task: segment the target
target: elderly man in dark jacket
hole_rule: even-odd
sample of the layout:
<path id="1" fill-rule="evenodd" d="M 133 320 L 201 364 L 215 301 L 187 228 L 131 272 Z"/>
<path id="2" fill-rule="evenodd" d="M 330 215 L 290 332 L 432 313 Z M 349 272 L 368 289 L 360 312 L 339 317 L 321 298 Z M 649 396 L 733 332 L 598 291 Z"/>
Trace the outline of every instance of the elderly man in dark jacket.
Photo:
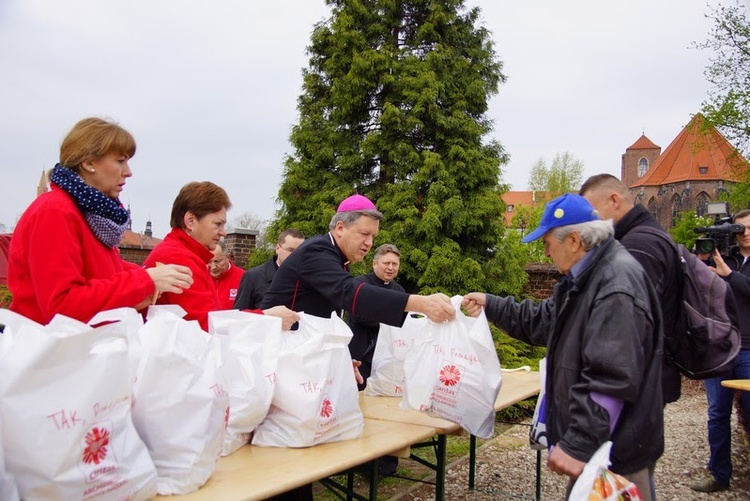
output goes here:
<path id="1" fill-rule="evenodd" d="M 546 423 L 550 449 L 548 465 L 551 470 L 570 477 L 569 490 L 595 451 L 606 441 L 612 441 L 611 470 L 624 476 L 636 484 L 645 500 L 651 500 L 652 471 L 664 448 L 661 384 L 661 339 L 662 323 L 657 296 L 643 269 L 624 247 L 614 240 L 611 221 L 601 221 L 588 201 L 578 195 L 566 194 L 547 204 L 538 228 L 523 239 L 525 243 L 543 237 L 546 255 L 551 258 L 564 278 L 554 289 L 553 297 L 537 303 L 530 300 L 519 302 L 511 297 L 500 297 L 482 293 L 471 293 L 464 297 L 463 305 L 470 314 L 477 315 L 483 306 L 488 318 L 510 335 L 529 344 L 547 346 Z"/>
<path id="2" fill-rule="evenodd" d="M 681 264 L 678 260 L 669 236 L 643 205 L 636 205 L 627 187 L 617 178 L 609 174 L 598 174 L 587 179 L 581 187 L 580 194 L 586 198 L 598 212 L 600 219 L 613 219 L 615 239 L 623 245 L 643 267 L 658 295 L 663 319 L 679 318 L 680 306 L 679 278 L 683 273 Z M 683 334 L 679 322 L 669 322 L 664 325 L 665 344 L 662 365 L 662 389 L 664 404 L 674 402 L 680 397 L 681 385 L 681 376 L 676 366 L 671 363 L 669 353 L 670 341 Z M 663 235 L 642 230 L 649 227 Z"/>

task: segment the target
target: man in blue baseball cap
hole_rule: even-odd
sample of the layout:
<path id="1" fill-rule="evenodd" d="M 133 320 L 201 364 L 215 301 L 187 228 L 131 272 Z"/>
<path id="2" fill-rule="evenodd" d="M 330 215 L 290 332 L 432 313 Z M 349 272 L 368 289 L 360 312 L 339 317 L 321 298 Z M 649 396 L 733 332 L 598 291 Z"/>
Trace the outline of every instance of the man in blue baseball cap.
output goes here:
<path id="1" fill-rule="evenodd" d="M 488 319 L 511 336 L 530 344 L 547 347 L 546 408 L 545 422 L 550 446 L 548 465 L 552 471 L 569 476 L 568 492 L 595 451 L 608 440 L 614 442 L 610 454 L 611 469 L 636 483 L 644 500 L 650 500 L 654 466 L 664 449 L 662 396 L 661 392 L 662 324 L 658 298 L 643 269 L 624 247 L 614 240 L 612 220 L 601 220 L 587 199 L 575 194 L 566 194 L 547 203 L 538 228 L 522 239 L 526 243 L 542 238 L 546 254 L 564 277 L 555 287 L 552 297 L 538 302 L 475 292 L 466 295 L 462 304 L 470 314 L 477 315 L 484 307 Z"/>

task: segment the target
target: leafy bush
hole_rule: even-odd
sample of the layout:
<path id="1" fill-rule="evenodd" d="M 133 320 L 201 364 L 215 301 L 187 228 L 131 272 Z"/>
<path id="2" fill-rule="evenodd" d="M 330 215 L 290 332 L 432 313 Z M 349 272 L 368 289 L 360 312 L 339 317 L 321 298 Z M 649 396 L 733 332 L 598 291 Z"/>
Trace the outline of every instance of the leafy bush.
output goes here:
<path id="1" fill-rule="evenodd" d="M 4 308 L 8 308 L 10 304 L 12 297 L 10 291 L 6 285 L 0 285 L 0 307 Z"/>

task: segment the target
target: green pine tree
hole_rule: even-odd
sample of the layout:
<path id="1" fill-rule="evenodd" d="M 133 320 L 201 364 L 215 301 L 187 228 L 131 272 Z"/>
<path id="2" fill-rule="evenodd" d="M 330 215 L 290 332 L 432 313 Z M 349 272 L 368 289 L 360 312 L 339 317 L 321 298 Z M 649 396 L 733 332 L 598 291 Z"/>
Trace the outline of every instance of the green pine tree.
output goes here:
<path id="1" fill-rule="evenodd" d="M 268 233 L 272 236 L 287 227 L 297 227 L 307 235 L 324 233 L 339 201 L 357 191 L 373 200 L 385 215 L 376 243 L 395 243 L 402 251 L 400 281 L 409 292 L 460 294 L 473 290 L 519 293 L 518 280 L 506 280 L 523 274 L 522 264 L 499 247 L 504 231 L 499 167 L 508 161 L 501 144 L 487 138 L 493 127 L 487 116 L 488 101 L 505 79 L 488 31 L 479 25 L 479 8 L 468 9 L 462 0 L 326 0 L 333 10 L 330 19 L 315 26 L 308 51 L 310 58 L 298 104 L 299 120 L 289 136 L 295 151 L 287 158 L 278 198 L 281 205 Z M 360 273 L 369 269 L 369 262 L 361 265 Z"/>

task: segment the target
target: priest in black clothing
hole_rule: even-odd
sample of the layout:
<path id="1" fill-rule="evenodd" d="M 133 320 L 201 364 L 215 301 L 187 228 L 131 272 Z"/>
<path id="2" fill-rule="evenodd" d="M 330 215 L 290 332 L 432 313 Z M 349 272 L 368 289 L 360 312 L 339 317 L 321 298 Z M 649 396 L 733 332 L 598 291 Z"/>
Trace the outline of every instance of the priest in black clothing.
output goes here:
<path id="1" fill-rule="evenodd" d="M 359 371 L 365 383 L 359 384 L 359 389 L 363 390 L 371 373 L 372 361 L 380 326 L 380 322 L 366 321 L 350 314 L 348 322 L 354 336 L 348 345 L 352 358 L 362 362 Z M 394 280 L 398 274 L 400 265 L 400 252 L 394 244 L 384 244 L 376 248 L 373 255 L 372 272 L 355 278 L 357 282 L 370 284 L 382 288 L 403 292 L 404 288 Z"/>
<path id="2" fill-rule="evenodd" d="M 292 310 L 321 317 L 329 317 L 334 311 L 341 315 L 345 311 L 362 321 L 401 326 L 405 318 L 405 311 L 422 313 L 434 322 L 447 322 L 455 318 L 455 311 L 448 296 L 440 293 L 427 296 L 409 294 L 355 280 L 348 270 L 348 264 L 362 261 L 370 250 L 377 235 L 382 215 L 371 201 L 364 196 L 356 194 L 341 202 L 329 225 L 329 233 L 308 238 L 284 262 L 277 272 L 261 303 L 261 309 L 283 304 Z M 308 485 L 274 498 L 274 500 L 312 500 L 312 488 Z M 365 381 L 358 374 L 358 384 Z"/>

